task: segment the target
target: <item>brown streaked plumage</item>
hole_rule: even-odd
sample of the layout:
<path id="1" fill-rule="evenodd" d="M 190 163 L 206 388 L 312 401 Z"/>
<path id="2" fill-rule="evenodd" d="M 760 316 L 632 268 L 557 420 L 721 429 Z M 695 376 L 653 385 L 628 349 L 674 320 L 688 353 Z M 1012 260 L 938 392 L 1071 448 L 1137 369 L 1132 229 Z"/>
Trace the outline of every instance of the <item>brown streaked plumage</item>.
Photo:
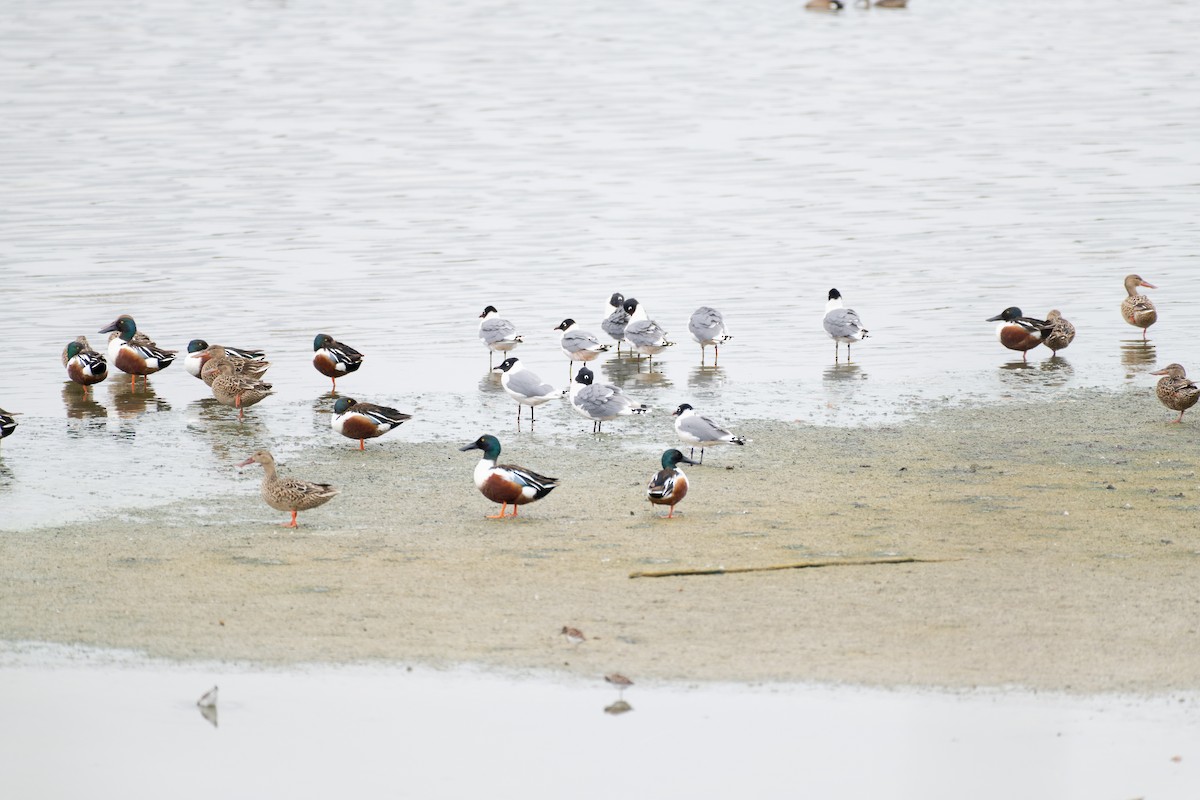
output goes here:
<path id="1" fill-rule="evenodd" d="M 1058 309 L 1052 309 L 1046 316 L 1045 322 L 1049 325 L 1042 332 L 1043 337 L 1042 341 L 1056 355 L 1058 350 L 1064 349 L 1070 345 L 1074 338 L 1076 333 L 1074 325 L 1063 317 Z"/>
<path id="2" fill-rule="evenodd" d="M 1147 282 L 1138 275 L 1130 274 L 1124 280 L 1124 285 L 1128 295 L 1121 304 L 1122 317 L 1130 324 L 1143 329 L 1143 340 L 1147 335 L 1146 329 L 1157 321 L 1157 311 L 1150 299 L 1137 291 L 1138 287 L 1143 287 L 1156 289 L 1156 286 Z"/>
<path id="3" fill-rule="evenodd" d="M 579 629 L 565 625 L 561 630 L 560 634 L 566 637 L 569 643 L 574 644 L 578 644 L 586 640 L 585 635 Z"/>
<path id="4" fill-rule="evenodd" d="M 1200 397 L 1200 389 L 1191 380 L 1187 378 L 1185 368 L 1177 363 L 1172 363 L 1162 369 L 1149 374 L 1163 376 L 1158 382 L 1156 388 L 1156 394 L 1161 403 L 1168 408 L 1179 412 L 1179 417 L 1172 422 L 1181 423 L 1185 411 L 1195 405 Z"/>
<path id="5" fill-rule="evenodd" d="M 317 483 L 291 478 L 280 478 L 277 473 L 274 458 L 269 451 L 259 450 L 237 466 L 242 467 L 255 463 L 262 464 L 264 471 L 261 492 L 263 499 L 273 509 L 291 512 L 291 521 L 283 525 L 287 527 L 298 527 L 297 518 L 298 511 L 309 510 L 324 504 L 340 492 L 330 484 Z"/>
<path id="6" fill-rule="evenodd" d="M 211 360 L 208 365 L 218 372 L 211 385 L 213 397 L 221 404 L 238 408 L 240 422 L 244 416 L 244 408 L 258 403 L 271 394 L 272 385 L 253 378 L 238 375 L 232 362 L 226 358 Z"/>
<path id="7" fill-rule="evenodd" d="M 200 377 L 210 388 L 220 373 L 217 362 L 223 359 L 232 365 L 234 375 L 248 380 L 260 380 L 272 364 L 271 362 L 259 359 L 245 359 L 230 355 L 222 345 L 212 345 L 202 351 L 203 357 Z"/>

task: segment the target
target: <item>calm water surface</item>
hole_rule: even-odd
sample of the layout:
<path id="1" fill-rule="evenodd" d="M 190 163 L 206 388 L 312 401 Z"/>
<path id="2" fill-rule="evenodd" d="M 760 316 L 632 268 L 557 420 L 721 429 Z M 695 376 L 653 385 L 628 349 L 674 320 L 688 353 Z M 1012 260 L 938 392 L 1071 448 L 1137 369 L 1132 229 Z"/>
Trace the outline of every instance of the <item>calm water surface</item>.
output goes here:
<path id="1" fill-rule="evenodd" d="M 1195 695 L 1085 698 L 1011 691 L 955 694 L 820 686 L 686 686 L 637 682 L 623 697 L 633 709 L 618 716 L 603 713 L 619 696 L 599 678 L 589 684 L 546 676 L 509 676 L 469 671 L 365 667 L 253 670 L 222 664 L 179 666 L 103 652 L 20 646 L 0 653 L 0 761 L 11 796 L 49 798 L 192 798 L 295 797 L 544 798 L 752 797 L 905 798 L 932 800 L 1035 798 L 1192 798 L 1200 785 L 1200 762 L 1194 734 L 1199 709 Z M 215 728 L 200 715 L 194 701 L 216 683 L 220 689 Z"/>
<path id="2" fill-rule="evenodd" d="M 1146 386 L 1148 415 L 1160 414 L 1145 373 L 1168 361 L 1189 362 L 1200 330 L 1197 218 L 1200 175 L 1193 38 L 1200 7 L 1182 2 L 1151 3 L 918 0 L 905 12 L 849 10 L 838 16 L 806 13 L 798 2 L 528 3 L 256 2 L 100 4 L 81 0 L 13 0 L 0 20 L 0 180 L 0 262 L 7 322 L 0 358 L 0 407 L 24 413 L 0 455 L 0 528 L 21 528 L 194 494 L 256 491 L 228 466 L 259 446 L 319 460 L 319 448 L 351 446 L 328 429 L 328 382 L 310 367 L 312 336 L 325 331 L 367 353 L 364 369 L 342 382 L 342 393 L 414 412 L 417 418 L 375 446 L 400 453 L 406 441 L 466 441 L 487 430 L 512 438 L 513 404 L 497 388 L 475 333 L 480 309 L 493 303 L 526 334 L 515 354 L 544 377 L 566 385 L 567 367 L 551 328 L 568 315 L 596 330 L 610 292 L 636 296 L 679 342 L 648 373 L 610 359 L 599 372 L 657 410 L 655 419 L 612 425 L 614 435 L 671 445 L 669 410 L 686 401 L 729 422 L 773 417 L 836 425 L 878 424 L 950 402 L 1067 395 L 1076 387 Z M 269 349 L 277 392 L 237 425 L 177 363 L 137 393 L 110 379 L 86 402 L 65 380 L 58 353 L 74 335 L 91 334 L 126 311 L 161 345 L 182 349 L 191 338 Z M 1035 316 L 1057 307 L 1080 328 L 1078 341 L 1055 362 L 1036 350 L 1026 368 L 1000 347 L 986 318 L 1015 303 Z M 832 285 L 861 313 L 873 337 L 838 367 L 819 321 Z M 1155 282 L 1161 319 L 1146 347 L 1117 312 L 1129 271 Z M 734 335 L 716 368 L 703 368 L 685 322 L 701 303 L 721 308 Z M 560 404 L 543 407 L 541 429 L 587 440 L 587 425 Z"/>

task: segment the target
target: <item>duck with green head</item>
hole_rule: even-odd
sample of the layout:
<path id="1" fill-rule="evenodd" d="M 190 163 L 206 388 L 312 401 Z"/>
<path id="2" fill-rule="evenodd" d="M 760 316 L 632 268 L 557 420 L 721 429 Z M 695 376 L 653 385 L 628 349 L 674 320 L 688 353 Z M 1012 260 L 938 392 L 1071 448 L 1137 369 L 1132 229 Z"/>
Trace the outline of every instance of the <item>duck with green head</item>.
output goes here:
<path id="1" fill-rule="evenodd" d="M 67 345 L 66 351 L 67 361 L 66 365 L 68 377 L 74 382 L 81 385 L 86 395 L 88 387 L 104 380 L 108 374 L 107 364 L 104 357 L 87 346 L 86 340 L 80 341 L 83 337 L 78 338 Z"/>
<path id="2" fill-rule="evenodd" d="M 121 315 L 115 321 L 99 331 L 103 333 L 108 332 L 116 332 L 118 337 L 110 339 L 108 350 L 109 361 L 117 368 L 131 376 L 131 386 L 136 385 L 136 377 L 140 375 L 146 377 L 168 367 L 174 361 L 176 351 L 160 348 L 142 334 L 140 340 L 136 323 L 130 315 Z"/>
<path id="3" fill-rule="evenodd" d="M 313 364 L 317 371 L 332 379 L 332 391 L 336 393 L 336 379 L 356 371 L 361 367 L 364 356 L 360 352 L 349 346 L 337 341 L 327 334 L 316 334 L 313 345 L 315 354 L 313 360 Z"/>
<path id="4" fill-rule="evenodd" d="M 409 420 L 411 416 L 396 409 L 370 403 L 361 403 L 352 398 L 342 397 L 335 401 L 331 423 L 333 430 L 344 436 L 360 441 L 360 450 L 365 450 L 365 439 L 379 437 Z"/>
<path id="5" fill-rule="evenodd" d="M 15 419 L 17 412 L 10 412 L 0 409 L 0 440 L 12 434 L 15 430 L 18 424 Z"/>
<path id="6" fill-rule="evenodd" d="M 677 449 L 669 449 L 663 453 L 661 460 L 661 468 L 651 479 L 647 487 L 647 495 L 650 502 L 656 505 L 669 505 L 669 512 L 665 518 L 672 518 L 675 505 L 684 499 L 688 491 L 688 478 L 678 467 L 678 463 L 696 464 L 698 463 L 686 457 Z"/>
<path id="7" fill-rule="evenodd" d="M 482 455 L 474 470 L 474 482 L 486 499 L 503 504 L 499 514 L 487 517 L 491 519 L 503 518 L 508 504 L 513 506 L 511 517 L 517 516 L 517 506 L 533 502 L 547 496 L 558 484 L 558 479 L 544 476 L 522 467 L 510 464 L 496 464 L 502 448 L 499 441 L 495 436 L 485 434 L 473 442 L 460 448 L 463 452 L 475 449 L 482 450 Z"/>
<path id="8" fill-rule="evenodd" d="M 186 371 L 195 378 L 201 379 L 204 366 L 210 359 L 217 358 L 223 355 L 234 360 L 257 361 L 264 361 L 266 353 L 262 350 L 223 346 L 221 355 L 214 351 L 217 345 L 210 346 L 204 339 L 193 339 L 188 343 L 187 350 L 188 354 L 184 357 L 183 364 Z"/>

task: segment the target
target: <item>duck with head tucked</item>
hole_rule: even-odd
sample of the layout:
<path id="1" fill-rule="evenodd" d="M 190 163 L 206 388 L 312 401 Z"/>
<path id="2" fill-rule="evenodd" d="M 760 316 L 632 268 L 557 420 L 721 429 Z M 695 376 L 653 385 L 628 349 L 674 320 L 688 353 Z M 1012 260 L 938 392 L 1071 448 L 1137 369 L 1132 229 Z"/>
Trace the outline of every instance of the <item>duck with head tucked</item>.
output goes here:
<path id="1" fill-rule="evenodd" d="M 184 357 L 183 364 L 186 371 L 195 378 L 202 378 L 203 367 L 213 358 L 228 357 L 232 360 L 249 360 L 262 361 L 266 358 L 263 350 L 241 348 L 230 346 L 221 347 L 219 352 L 214 349 L 220 346 L 216 345 L 211 346 L 203 339 L 193 339 L 188 344 L 187 348 L 188 354 Z"/>
<path id="2" fill-rule="evenodd" d="M 82 386 L 86 396 L 88 387 L 104 380 L 108 374 L 107 364 L 104 357 L 93 350 L 88 346 L 85 337 L 80 337 L 68 344 L 64 354 L 67 358 L 66 366 L 69 379 Z"/>
<path id="3" fill-rule="evenodd" d="M 411 415 L 401 412 L 396 409 L 370 403 L 361 403 L 352 398 L 340 397 L 335 401 L 331 423 L 333 430 L 348 438 L 357 439 L 360 444 L 359 450 L 365 450 L 365 438 L 378 438 L 411 419 Z"/>
<path id="4" fill-rule="evenodd" d="M 1052 357 L 1056 356 L 1058 351 L 1066 348 L 1071 344 L 1076 334 L 1075 326 L 1061 315 L 1060 310 L 1052 309 L 1046 316 L 1046 326 L 1042 331 L 1042 341 L 1052 352 Z"/>
<path id="5" fill-rule="evenodd" d="M 315 354 L 313 360 L 313 364 L 317 371 L 332 379 L 332 391 L 336 393 L 336 379 L 358 370 L 361 366 L 364 357 L 362 353 L 347 345 L 337 341 L 327 334 L 320 333 L 315 337 L 313 346 Z"/>

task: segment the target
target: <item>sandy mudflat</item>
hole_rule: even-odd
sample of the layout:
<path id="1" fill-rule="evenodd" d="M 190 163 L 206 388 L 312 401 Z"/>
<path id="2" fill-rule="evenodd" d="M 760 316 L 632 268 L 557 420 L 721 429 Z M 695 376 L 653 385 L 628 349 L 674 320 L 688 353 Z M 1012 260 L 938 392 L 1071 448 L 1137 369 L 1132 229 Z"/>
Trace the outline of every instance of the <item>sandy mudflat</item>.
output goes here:
<path id="1" fill-rule="evenodd" d="M 336 482 L 344 491 L 333 503 L 302 515 L 298 533 L 273 526 L 284 516 L 265 508 L 255 490 L 258 473 L 230 474 L 230 494 L 83 524 L 0 535 L 0 638 L 128 648 L 174 659 L 250 660 L 276 664 L 373 660 L 556 668 L 590 675 L 615 669 L 648 678 L 753 681 L 840 681 L 882 685 L 1021 686 L 1082 691 L 1154 691 L 1200 687 L 1200 481 L 1195 473 L 1200 414 L 1181 426 L 1144 391 L 930 413 L 898 427 L 848 430 L 778 422 L 743 422 L 751 446 L 710 450 L 704 466 L 687 468 L 693 487 L 676 520 L 656 519 L 643 494 L 660 448 L 635 453 L 621 443 L 621 423 L 603 438 L 562 430 L 503 436 L 506 459 L 563 479 L 559 489 L 512 520 L 484 520 L 494 509 L 470 484 L 477 452 L 459 453 L 454 442 L 412 445 L 397 436 L 360 454 L 347 440 L 323 444 L 283 466 L 284 473 Z M 703 577 L 629 579 L 633 570 L 774 564 L 825 558 L 871 558 L 891 555 L 950 560 L 936 563 L 795 570 Z M 582 629 L 590 639 L 575 647 L 556 634 L 565 623 Z"/>

